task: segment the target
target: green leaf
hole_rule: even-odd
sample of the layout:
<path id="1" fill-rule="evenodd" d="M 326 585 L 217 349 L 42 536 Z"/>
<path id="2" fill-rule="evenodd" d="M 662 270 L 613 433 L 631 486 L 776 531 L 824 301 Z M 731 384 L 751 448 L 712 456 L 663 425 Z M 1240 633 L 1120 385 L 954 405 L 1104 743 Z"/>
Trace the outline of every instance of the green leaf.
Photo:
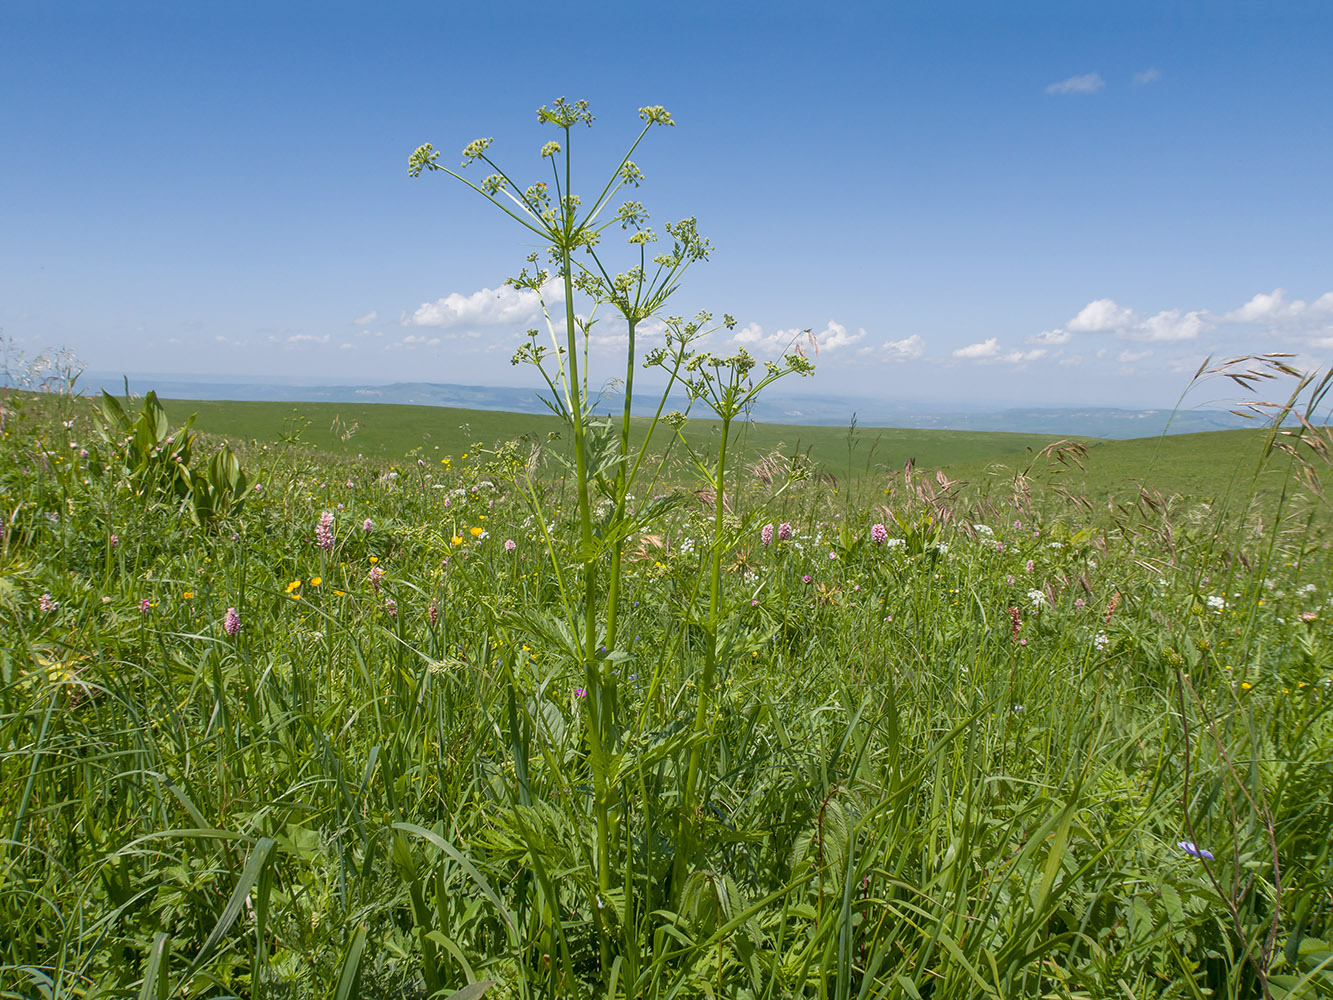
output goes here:
<path id="1" fill-rule="evenodd" d="M 239 879 L 217 923 L 198 954 L 187 970 L 183 981 L 187 981 L 214 953 L 242 910 L 247 896 L 256 883 L 276 843 L 272 838 L 265 837 L 258 841 L 251 853 Z"/>
<path id="2" fill-rule="evenodd" d="M 159 931 L 155 936 L 148 955 L 148 962 L 139 996 L 141 1000 L 163 1000 L 168 994 L 168 979 L 164 965 L 169 935 L 164 931 Z"/>
<path id="3" fill-rule="evenodd" d="M 470 984 L 444 998 L 444 1000 L 476 1000 L 480 997 L 491 987 L 495 985 L 497 981 L 489 980 Z"/>
<path id="4" fill-rule="evenodd" d="M 337 989 L 334 996 L 334 1000 L 348 1000 L 352 997 L 359 971 L 360 962 L 366 942 L 367 930 L 366 925 L 360 925 L 354 933 L 343 962 Z"/>

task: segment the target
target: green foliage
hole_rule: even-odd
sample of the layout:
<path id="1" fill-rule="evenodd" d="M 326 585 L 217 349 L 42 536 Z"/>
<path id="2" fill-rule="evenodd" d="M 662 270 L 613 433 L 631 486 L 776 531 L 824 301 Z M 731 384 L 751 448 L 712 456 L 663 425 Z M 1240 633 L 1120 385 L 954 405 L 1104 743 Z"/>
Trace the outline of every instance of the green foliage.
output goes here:
<path id="1" fill-rule="evenodd" d="M 248 480 L 230 446 L 224 444 L 202 469 L 192 468 L 191 462 L 198 435 L 189 431 L 196 417 L 192 416 L 173 432 L 164 408 L 152 390 L 145 396 L 138 414 L 132 418 L 118 399 L 103 391 L 100 403 L 100 433 L 111 454 L 111 473 L 122 474 L 130 490 L 143 502 L 177 504 L 187 511 L 196 524 L 206 527 L 242 509 L 248 493 Z M 90 464 L 93 472 L 103 472 L 99 459 Z"/>

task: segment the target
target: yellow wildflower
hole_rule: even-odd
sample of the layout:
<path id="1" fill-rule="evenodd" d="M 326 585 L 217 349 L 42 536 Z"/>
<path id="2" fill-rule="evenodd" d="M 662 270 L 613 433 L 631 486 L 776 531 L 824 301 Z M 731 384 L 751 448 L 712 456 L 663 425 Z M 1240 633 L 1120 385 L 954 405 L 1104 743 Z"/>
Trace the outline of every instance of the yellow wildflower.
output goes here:
<path id="1" fill-rule="evenodd" d="M 319 587 L 322 583 L 322 577 L 318 576 L 313 576 L 309 581 L 310 585 L 314 587 Z"/>
<path id="2" fill-rule="evenodd" d="M 298 579 L 293 581 L 286 586 L 285 593 L 290 594 L 302 586 L 303 581 Z"/>

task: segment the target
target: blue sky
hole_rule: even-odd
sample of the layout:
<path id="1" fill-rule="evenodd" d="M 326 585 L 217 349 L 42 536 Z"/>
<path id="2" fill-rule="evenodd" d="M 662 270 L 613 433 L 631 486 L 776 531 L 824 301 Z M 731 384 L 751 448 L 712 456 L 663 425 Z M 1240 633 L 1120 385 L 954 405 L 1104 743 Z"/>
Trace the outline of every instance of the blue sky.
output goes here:
<path id="1" fill-rule="evenodd" d="M 689 274 L 672 309 L 734 314 L 741 343 L 762 354 L 810 327 L 824 343 L 808 391 L 1039 403 L 1172 404 L 1204 356 L 1289 350 L 1310 368 L 1333 361 L 1333 58 L 1333 7 L 1323 3 L 788 4 L 510 4 L 491 13 L 464 4 L 6 2 L 0 12 L 0 329 L 27 351 L 67 345 L 90 369 L 506 384 L 532 381 L 507 359 L 533 318 L 531 301 L 497 290 L 529 251 L 523 232 L 449 177 L 408 178 L 407 156 L 428 141 L 450 162 L 470 139 L 494 135 L 493 155 L 521 175 L 536 177 L 543 140 L 533 111 L 561 95 L 589 100 L 599 119 L 574 150 L 588 176 L 608 171 L 637 130 L 640 105 L 666 105 L 678 126 L 653 131 L 635 156 L 647 179 L 638 193 L 656 222 L 693 214 L 717 251 Z M 608 335 L 599 362 L 610 374 L 617 343 Z"/>

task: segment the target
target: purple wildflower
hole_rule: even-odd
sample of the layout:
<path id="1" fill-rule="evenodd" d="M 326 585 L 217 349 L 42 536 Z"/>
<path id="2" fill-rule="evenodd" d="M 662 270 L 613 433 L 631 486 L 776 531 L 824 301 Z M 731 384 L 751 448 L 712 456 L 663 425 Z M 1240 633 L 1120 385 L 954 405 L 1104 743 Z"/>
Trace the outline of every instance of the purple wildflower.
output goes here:
<path id="1" fill-rule="evenodd" d="M 433 598 L 428 610 L 429 619 L 432 626 L 435 626 L 438 620 L 439 612 L 437 601 Z"/>
<path id="2" fill-rule="evenodd" d="M 54 601 L 49 593 L 43 593 L 39 599 L 39 608 L 44 613 L 50 613 L 54 611 L 58 603 Z"/>
<path id="3" fill-rule="evenodd" d="M 139 603 L 139 612 L 146 614 L 151 607 L 149 599 L 145 597 Z"/>
<path id="4" fill-rule="evenodd" d="M 1177 846 L 1188 855 L 1203 860 L 1215 860 L 1214 854 L 1206 849 L 1197 847 L 1193 842 L 1187 841 L 1180 841 Z"/>
<path id="5" fill-rule="evenodd" d="M 378 595 L 380 581 L 385 572 L 377 565 L 371 567 L 368 576 L 369 581 Z"/>
<path id="6" fill-rule="evenodd" d="M 586 689 L 582 687 L 576 687 L 573 692 L 575 697 L 580 698 L 586 697 L 587 693 Z"/>
<path id="7" fill-rule="evenodd" d="M 804 574 L 801 579 L 803 584 L 810 584 L 812 581 L 812 576 L 809 574 Z"/>
<path id="8" fill-rule="evenodd" d="M 397 606 L 396 601 L 392 598 L 386 598 L 384 604 L 385 610 L 390 617 L 397 617 Z"/>
<path id="9" fill-rule="evenodd" d="M 517 547 L 515 542 L 511 539 L 507 539 L 504 543 L 504 547 L 505 551 L 510 552 L 514 551 Z"/>
<path id="10" fill-rule="evenodd" d="M 368 533 L 373 531 L 374 527 L 372 519 L 367 518 L 363 521 L 362 530 Z"/>
<path id="11" fill-rule="evenodd" d="M 792 537 L 793 533 L 792 526 L 787 522 L 782 522 L 779 527 L 778 532 L 778 537 L 779 541 L 789 541 Z"/>
<path id="12" fill-rule="evenodd" d="M 876 544 L 884 544 L 888 539 L 888 532 L 886 526 L 880 523 L 875 523 L 870 530 L 870 536 L 872 541 Z"/>
<path id="13" fill-rule="evenodd" d="M 768 546 L 772 543 L 774 532 L 774 525 L 768 522 L 761 530 L 761 542 L 764 546 Z"/>
<path id="14" fill-rule="evenodd" d="M 223 626 L 227 635 L 234 636 L 238 634 L 241 628 L 241 620 L 237 609 L 233 607 L 229 607 L 225 614 Z"/>

